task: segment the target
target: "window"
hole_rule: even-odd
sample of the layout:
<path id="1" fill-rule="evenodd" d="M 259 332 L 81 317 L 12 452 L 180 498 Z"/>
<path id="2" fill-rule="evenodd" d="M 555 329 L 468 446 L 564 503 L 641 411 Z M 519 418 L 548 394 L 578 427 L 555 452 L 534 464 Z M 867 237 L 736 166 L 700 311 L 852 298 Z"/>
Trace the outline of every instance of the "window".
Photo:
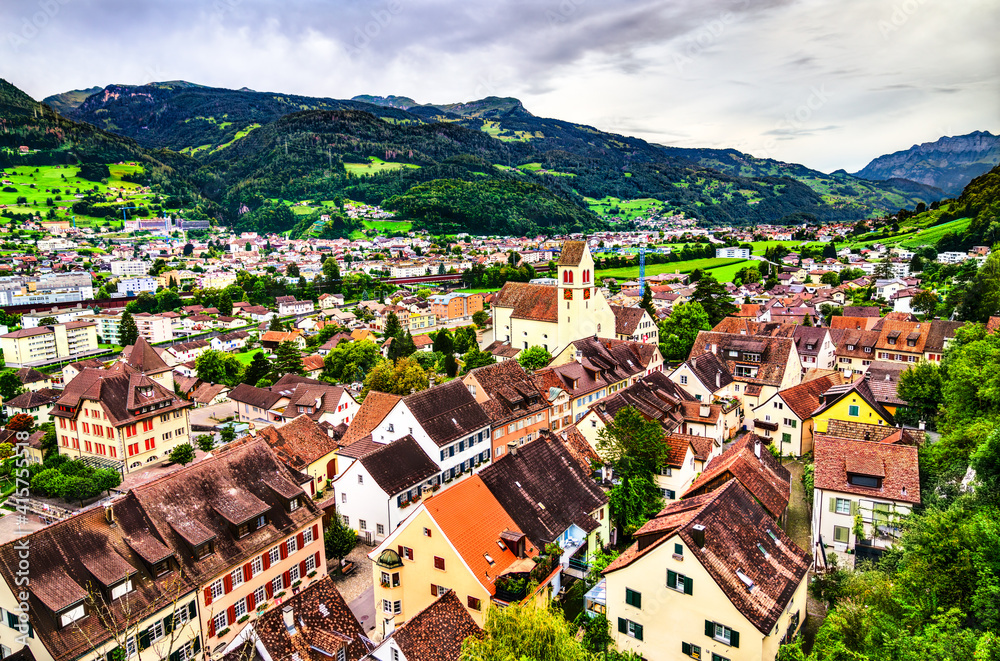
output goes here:
<path id="1" fill-rule="evenodd" d="M 625 593 L 625 598 L 626 604 L 635 608 L 641 609 L 641 593 L 633 590 L 627 587 Z"/>
<path id="2" fill-rule="evenodd" d="M 254 590 L 254 600 L 255 604 L 263 604 L 267 599 L 266 591 L 264 586 L 260 586 Z"/>
<path id="3" fill-rule="evenodd" d="M 287 555 L 290 556 L 298 550 L 297 537 L 290 537 L 286 542 Z"/>
<path id="4" fill-rule="evenodd" d="M 841 543 L 848 543 L 849 539 L 850 531 L 848 527 L 840 526 L 834 526 L 834 541 Z"/>
<path id="5" fill-rule="evenodd" d="M 792 439 L 790 433 L 782 433 L 782 443 L 791 443 Z"/>
<path id="6" fill-rule="evenodd" d="M 785 425 L 794 429 L 797 428 L 797 420 L 793 419 L 785 418 L 783 421 Z"/>
<path id="7" fill-rule="evenodd" d="M 251 568 L 251 575 L 255 576 L 263 571 L 262 560 L 262 556 L 257 556 L 250 562 Z"/>
<path id="8" fill-rule="evenodd" d="M 219 632 L 226 628 L 228 624 L 227 611 L 223 611 L 213 617 L 214 631 Z"/>
<path id="9" fill-rule="evenodd" d="M 363 475 L 360 474 L 356 477 L 358 477 L 358 485 L 363 484 Z"/>
<path id="10" fill-rule="evenodd" d="M 690 644 L 682 641 L 682 653 L 692 658 L 700 660 L 702 658 L 701 653 L 701 647 L 696 645 Z"/>
<path id="11" fill-rule="evenodd" d="M 220 578 L 213 582 L 210 587 L 213 602 L 225 594 L 224 580 Z"/>
<path id="12" fill-rule="evenodd" d="M 431 537 L 432 535 L 431 531 L 429 528 L 425 527 L 423 529 L 423 535 L 427 537 Z"/>
<path id="13" fill-rule="evenodd" d="M 618 618 L 618 631 L 638 640 L 643 640 L 643 627 L 639 624 L 623 618 Z"/>
<path id="14" fill-rule="evenodd" d="M 111 597 L 113 601 L 133 590 L 133 585 L 131 580 L 129 579 L 116 586 L 113 587 L 111 591 Z"/>
<path id="15" fill-rule="evenodd" d="M 300 502 L 298 498 L 294 498 L 289 501 L 289 511 L 294 511 L 298 509 L 300 505 Z"/>
<path id="16" fill-rule="evenodd" d="M 881 478 L 872 476 L 853 474 L 848 474 L 848 480 L 849 484 L 872 488 L 881 488 Z"/>
<path id="17" fill-rule="evenodd" d="M 271 583 L 272 587 L 273 594 L 277 594 L 281 592 L 284 588 L 283 579 L 283 575 L 279 575 L 274 578 Z"/>
<path id="18" fill-rule="evenodd" d="M 689 595 L 693 593 L 693 583 L 692 579 L 668 569 L 667 572 L 667 587 Z"/>
<path id="19" fill-rule="evenodd" d="M 469 608 L 477 611 L 481 611 L 481 600 L 482 599 L 470 596 L 467 599 L 467 603 Z"/>
<path id="20" fill-rule="evenodd" d="M 153 642 L 162 638 L 166 635 L 163 624 L 163 620 L 158 620 L 147 630 L 150 642 Z"/>
<path id="21" fill-rule="evenodd" d="M 167 560 L 163 560 L 153 565 L 153 575 L 156 577 L 162 576 L 170 571 L 170 563 L 168 558 Z"/>
<path id="22" fill-rule="evenodd" d="M 679 543 L 675 543 L 674 546 L 674 555 L 682 558 L 683 556 L 683 545 Z"/>
<path id="23" fill-rule="evenodd" d="M 280 549 L 277 545 L 268 552 L 269 556 L 269 564 L 274 565 L 280 562 Z"/>
<path id="24" fill-rule="evenodd" d="M 367 529 L 366 522 L 366 520 L 360 519 L 359 520 L 359 530 L 363 531 Z"/>
<path id="25" fill-rule="evenodd" d="M 243 567 L 241 566 L 232 571 L 230 575 L 232 584 L 234 588 L 238 586 L 243 584 L 244 580 L 244 574 Z"/>
<path id="26" fill-rule="evenodd" d="M 705 620 L 705 634 L 715 640 L 727 645 L 734 647 L 739 647 L 739 634 L 730 628 L 719 623 L 709 621 Z"/>
<path id="27" fill-rule="evenodd" d="M 60 618 L 61 626 L 65 627 L 84 617 L 85 611 L 82 603 L 74 608 L 63 613 Z"/>
<path id="28" fill-rule="evenodd" d="M 440 557 L 434 556 L 434 565 L 435 569 L 441 570 L 445 570 L 445 559 Z"/>
<path id="29" fill-rule="evenodd" d="M 238 619 L 246 615 L 247 615 L 247 603 L 245 598 L 242 598 L 235 602 L 234 607 L 234 611 L 237 618 Z"/>
<path id="30" fill-rule="evenodd" d="M 683 385 L 687 385 L 688 381 L 688 377 L 685 375 L 681 375 L 680 378 L 680 384 Z"/>
<path id="31" fill-rule="evenodd" d="M 851 508 L 851 502 L 849 499 L 841 498 L 836 498 L 835 507 L 835 512 L 841 514 L 850 514 Z"/>
<path id="32" fill-rule="evenodd" d="M 376 524 L 376 533 L 380 535 L 384 534 L 384 525 L 382 524 Z"/>
<path id="33" fill-rule="evenodd" d="M 849 408 L 849 416 L 854 417 L 858 417 L 859 415 L 859 406 L 855 405 L 850 405 Z"/>
<path id="34" fill-rule="evenodd" d="M 712 661 L 729 661 L 729 659 L 725 657 L 723 657 L 713 652 L 712 655 Z"/>
<path id="35" fill-rule="evenodd" d="M 383 612 L 387 614 L 393 614 L 393 605 L 391 600 L 383 599 L 382 602 Z"/>
<path id="36" fill-rule="evenodd" d="M 291 567 L 289 571 L 289 577 L 293 583 L 297 581 L 301 578 L 300 566 L 296 564 Z"/>

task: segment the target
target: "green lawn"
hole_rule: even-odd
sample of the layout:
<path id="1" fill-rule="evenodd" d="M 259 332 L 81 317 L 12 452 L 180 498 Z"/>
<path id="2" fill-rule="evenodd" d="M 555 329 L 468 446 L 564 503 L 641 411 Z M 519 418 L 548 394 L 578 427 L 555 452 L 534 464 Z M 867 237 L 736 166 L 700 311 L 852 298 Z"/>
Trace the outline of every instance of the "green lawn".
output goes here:
<path id="1" fill-rule="evenodd" d="M 509 142 L 516 141 L 525 142 L 530 141 L 531 138 L 536 136 L 530 132 L 517 130 L 513 131 L 513 135 L 499 135 L 504 129 L 500 126 L 498 122 L 488 120 L 484 120 L 481 130 L 493 137 L 499 140 Z"/>
<path id="2" fill-rule="evenodd" d="M 744 260 L 736 263 L 720 267 L 709 269 L 709 272 L 720 282 L 732 282 L 737 272 L 743 268 L 751 266 L 759 265 L 759 262 L 754 260 Z"/>
<path id="3" fill-rule="evenodd" d="M 375 229 L 379 231 L 388 233 L 397 231 L 405 233 L 410 231 L 413 222 L 407 221 L 369 220 L 365 220 L 361 222 L 366 229 Z"/>
<path id="4" fill-rule="evenodd" d="M 616 214 L 630 219 L 649 215 L 650 211 L 658 210 L 664 203 L 652 198 L 640 198 L 632 200 L 624 200 L 611 196 L 600 199 L 587 197 L 583 198 L 591 211 L 600 216 L 612 215 L 610 210 L 617 207 L 620 211 Z"/>
<path id="5" fill-rule="evenodd" d="M 707 270 L 727 268 L 736 265 L 733 274 L 741 268 L 751 263 L 746 260 L 721 258 L 704 258 L 699 259 L 651 265 L 646 265 L 646 275 L 650 276 L 665 273 L 689 273 L 697 269 Z M 610 277 L 622 280 L 634 279 L 639 277 L 639 266 L 633 266 L 602 270 L 598 270 L 594 273 L 599 277 Z M 721 274 L 729 271 L 720 270 Z"/>
<path id="6" fill-rule="evenodd" d="M 386 162 L 376 157 L 369 157 L 369 162 L 365 163 L 343 163 L 346 171 L 357 176 L 366 176 L 388 171 L 392 171 L 407 168 L 417 169 L 421 166 L 405 163 Z"/>
<path id="7" fill-rule="evenodd" d="M 252 361 L 254 356 L 258 353 L 263 352 L 263 349 L 255 349 L 249 351 L 233 354 L 243 365 L 249 365 Z"/>

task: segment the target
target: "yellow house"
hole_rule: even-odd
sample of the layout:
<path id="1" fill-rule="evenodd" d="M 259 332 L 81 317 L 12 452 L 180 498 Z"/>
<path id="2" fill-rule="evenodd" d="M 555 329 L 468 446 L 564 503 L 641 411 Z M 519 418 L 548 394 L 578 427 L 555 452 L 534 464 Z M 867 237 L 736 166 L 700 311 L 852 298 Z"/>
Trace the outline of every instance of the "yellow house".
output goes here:
<path id="1" fill-rule="evenodd" d="M 696 659 L 716 661 L 772 661 L 780 645 L 796 636 L 805 613 L 810 556 L 794 544 L 740 483 L 733 481 L 711 493 L 671 503 L 636 533 L 636 543 L 605 569 L 607 614 L 618 649 L 635 652 L 649 661 Z"/>
<path id="2" fill-rule="evenodd" d="M 813 414 L 813 432 L 825 434 L 828 428 L 828 423 L 831 419 L 849 422 L 895 426 L 893 415 L 877 402 L 866 379 L 861 379 L 856 382 L 832 387 L 820 396 L 820 406 Z"/>
<path id="3" fill-rule="evenodd" d="M 312 478 L 308 492 L 311 497 L 325 489 L 328 479 L 333 479 L 336 475 L 336 451 L 338 447 L 337 441 L 328 435 L 306 414 L 302 414 L 280 427 L 268 426 L 259 431 L 258 436 L 270 446 L 285 465 Z"/>
<path id="4" fill-rule="evenodd" d="M 478 625 L 483 626 L 486 611 L 497 591 L 497 580 L 501 575 L 514 571 L 530 571 L 535 565 L 533 559 L 539 552 L 509 516 L 478 475 L 474 475 L 421 502 L 407 519 L 368 555 L 374 561 L 373 572 L 374 595 L 379 633 L 385 635 L 430 605 L 440 594 L 452 590 Z"/>

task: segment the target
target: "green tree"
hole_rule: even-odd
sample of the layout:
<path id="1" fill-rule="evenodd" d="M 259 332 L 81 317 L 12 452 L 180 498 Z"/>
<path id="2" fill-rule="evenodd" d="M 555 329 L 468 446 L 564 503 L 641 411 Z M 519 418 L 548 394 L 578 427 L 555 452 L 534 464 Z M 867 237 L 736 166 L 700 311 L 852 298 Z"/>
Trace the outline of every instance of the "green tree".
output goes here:
<path id="1" fill-rule="evenodd" d="M 324 530 L 324 546 L 327 558 L 335 558 L 339 561 L 343 560 L 354 548 L 357 544 L 357 532 L 344 524 L 342 518 L 339 513 L 335 513 L 331 518 L 330 525 Z"/>
<path id="2" fill-rule="evenodd" d="M 286 267 L 286 276 L 296 278 L 300 277 L 300 270 L 297 263 L 293 262 L 289 262 Z"/>
<path id="3" fill-rule="evenodd" d="M 538 370 L 544 368 L 552 361 L 553 357 L 544 347 L 538 345 L 534 345 L 526 349 L 522 350 L 519 354 L 517 359 L 521 366 L 526 370 Z"/>
<path id="4" fill-rule="evenodd" d="M 194 245 L 190 243 L 186 243 L 183 248 L 183 256 L 188 257 L 192 255 L 194 251 Z"/>
<path id="5" fill-rule="evenodd" d="M 495 357 L 490 353 L 479 349 L 473 345 L 463 356 L 462 360 L 464 365 L 462 373 L 467 374 L 472 370 L 482 366 L 491 365 L 496 363 Z"/>
<path id="6" fill-rule="evenodd" d="M 457 375 L 459 368 L 458 362 L 453 353 L 445 354 L 444 363 L 444 371 L 449 378 L 453 378 Z"/>
<path id="7" fill-rule="evenodd" d="M 653 295 L 649 284 L 646 282 L 639 305 L 642 308 L 648 313 L 651 319 L 656 320 L 657 318 L 656 310 L 653 304 Z"/>
<path id="8" fill-rule="evenodd" d="M 840 276 L 837 272 L 831 271 L 827 271 L 820 277 L 820 283 L 832 286 L 836 286 L 840 284 Z"/>
<path id="9" fill-rule="evenodd" d="M 738 307 L 733 302 L 724 284 L 720 283 L 711 275 L 705 275 L 697 284 L 691 298 L 693 302 L 699 303 L 706 314 L 712 327 L 718 324 L 723 318 L 738 311 Z"/>
<path id="10" fill-rule="evenodd" d="M 240 377 L 240 382 L 256 386 L 259 381 L 270 373 L 271 369 L 271 365 L 263 351 L 259 351 L 253 355 L 250 363 L 245 367 Z"/>
<path id="11" fill-rule="evenodd" d="M 987 322 L 991 316 L 996 315 L 1000 309 L 1000 251 L 994 251 L 989 256 L 970 282 L 958 308 L 957 313 L 959 319 L 965 321 Z"/>
<path id="12" fill-rule="evenodd" d="M 214 437 L 210 434 L 201 434 L 195 438 L 198 448 L 204 452 L 208 452 L 212 451 L 215 445 Z"/>
<path id="13" fill-rule="evenodd" d="M 479 328 L 483 328 L 490 323 L 490 314 L 483 310 L 479 310 L 473 314 L 472 319 L 474 324 Z"/>
<path id="14" fill-rule="evenodd" d="M 110 490 L 118 487 L 122 481 L 122 477 L 118 470 L 110 468 L 102 468 L 94 471 L 91 477 L 98 493 L 103 492 L 110 494 Z"/>
<path id="15" fill-rule="evenodd" d="M 394 337 L 389 347 L 388 354 L 388 358 L 394 361 L 402 357 L 410 356 L 416 352 L 415 344 L 409 330 L 407 330 Z"/>
<path id="16" fill-rule="evenodd" d="M 221 316 L 231 316 L 233 311 L 233 301 L 229 291 L 223 291 L 218 298 L 216 306 Z"/>
<path id="17" fill-rule="evenodd" d="M 386 318 L 384 332 L 385 337 L 397 337 L 401 331 L 401 325 L 397 315 L 393 312 L 390 312 Z"/>
<path id="18" fill-rule="evenodd" d="M 203 352 L 196 358 L 195 365 L 198 378 L 209 383 L 217 384 L 236 385 L 239 381 L 242 366 L 238 359 L 231 354 L 211 349 Z"/>
<path id="19" fill-rule="evenodd" d="M 220 431 L 220 442 L 223 444 L 227 444 L 235 440 L 236 434 L 235 430 L 230 426 L 225 426 Z"/>
<path id="20" fill-rule="evenodd" d="M 504 608 L 488 608 L 482 636 L 470 636 L 463 641 L 459 661 L 590 661 L 590 654 L 575 637 L 576 631 L 560 613 L 529 604 L 512 604 Z"/>
<path id="21" fill-rule="evenodd" d="M 58 320 L 52 316 L 47 316 L 40 319 L 37 326 L 53 326 L 58 324 Z"/>
<path id="22" fill-rule="evenodd" d="M 361 395 L 366 396 L 369 391 L 374 390 L 392 394 L 405 395 L 424 390 L 429 387 L 429 379 L 427 374 L 415 359 L 410 357 L 400 359 L 394 363 L 390 361 L 383 361 L 377 364 L 367 375 Z"/>
<path id="23" fill-rule="evenodd" d="M 378 345 L 368 340 L 342 342 L 329 353 L 324 359 L 323 378 L 334 383 L 342 383 L 363 382 L 370 371 L 379 363 L 383 361 Z"/>
<path id="24" fill-rule="evenodd" d="M 157 312 L 169 312 L 175 310 L 181 306 L 181 299 L 178 293 L 171 289 L 163 289 L 156 294 L 157 308 Z"/>
<path id="25" fill-rule="evenodd" d="M 127 346 L 134 345 L 139 336 L 138 327 L 131 313 L 126 310 L 123 314 L 120 322 L 119 339 L 121 346 Z"/>
<path id="26" fill-rule="evenodd" d="M 454 344 L 452 336 L 447 328 L 443 328 L 434 335 L 433 340 L 432 348 L 434 352 L 439 352 L 445 354 L 449 354 L 454 353 Z"/>
<path id="27" fill-rule="evenodd" d="M 663 501 L 662 494 L 656 485 L 653 476 L 658 473 L 667 456 L 667 446 L 663 439 L 663 428 L 656 420 L 648 420 L 634 407 L 624 407 L 617 412 L 613 421 L 599 432 L 597 449 L 603 460 L 614 467 L 618 481 L 608 494 L 611 517 L 626 535 L 631 535 L 662 508 Z"/>
<path id="28" fill-rule="evenodd" d="M 686 360 L 696 340 L 699 331 L 711 330 L 712 325 L 708 315 L 699 302 L 690 301 L 674 306 L 670 315 L 659 324 L 659 348 L 665 360 L 676 361 Z"/>
<path id="29" fill-rule="evenodd" d="M 323 273 L 326 281 L 329 285 L 332 293 L 341 293 L 341 276 L 338 261 L 333 257 L 328 257 L 323 263 Z"/>
<path id="30" fill-rule="evenodd" d="M 296 343 L 289 341 L 283 341 L 278 346 L 275 352 L 275 357 L 273 363 L 273 374 L 280 377 L 286 374 L 291 374 L 304 375 L 304 367 L 300 349 Z"/>
<path id="31" fill-rule="evenodd" d="M 5 402 L 11 400 L 26 391 L 18 376 L 16 370 L 10 369 L 5 369 L 0 374 L 0 396 Z"/>
<path id="32" fill-rule="evenodd" d="M 176 464 L 185 465 L 193 461 L 195 457 L 194 447 L 188 443 L 183 443 L 174 447 L 169 454 L 169 461 Z"/>

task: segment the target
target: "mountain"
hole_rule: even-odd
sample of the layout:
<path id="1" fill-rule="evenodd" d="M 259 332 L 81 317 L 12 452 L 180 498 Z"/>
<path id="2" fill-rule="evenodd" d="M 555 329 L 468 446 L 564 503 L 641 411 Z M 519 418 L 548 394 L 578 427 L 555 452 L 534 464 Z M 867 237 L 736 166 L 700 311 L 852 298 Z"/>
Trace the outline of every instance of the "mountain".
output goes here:
<path id="1" fill-rule="evenodd" d="M 419 105 L 416 101 L 408 97 L 391 95 L 387 96 L 359 95 L 351 98 L 352 101 L 367 103 L 380 106 L 407 110 L 412 107 Z"/>
<path id="2" fill-rule="evenodd" d="M 878 157 L 853 175 L 866 179 L 879 181 L 894 178 L 907 179 L 942 189 L 949 195 L 958 195 L 972 179 L 988 171 L 1000 162 L 1000 137 L 984 131 L 976 131 L 965 135 L 941 138 L 936 141 L 915 145 L 906 150 Z"/>
<path id="3" fill-rule="evenodd" d="M 48 105 L 61 114 L 66 115 L 85 101 L 90 96 L 104 89 L 100 87 L 94 87 L 88 89 L 74 90 L 50 96 L 43 99 L 42 103 Z"/>

